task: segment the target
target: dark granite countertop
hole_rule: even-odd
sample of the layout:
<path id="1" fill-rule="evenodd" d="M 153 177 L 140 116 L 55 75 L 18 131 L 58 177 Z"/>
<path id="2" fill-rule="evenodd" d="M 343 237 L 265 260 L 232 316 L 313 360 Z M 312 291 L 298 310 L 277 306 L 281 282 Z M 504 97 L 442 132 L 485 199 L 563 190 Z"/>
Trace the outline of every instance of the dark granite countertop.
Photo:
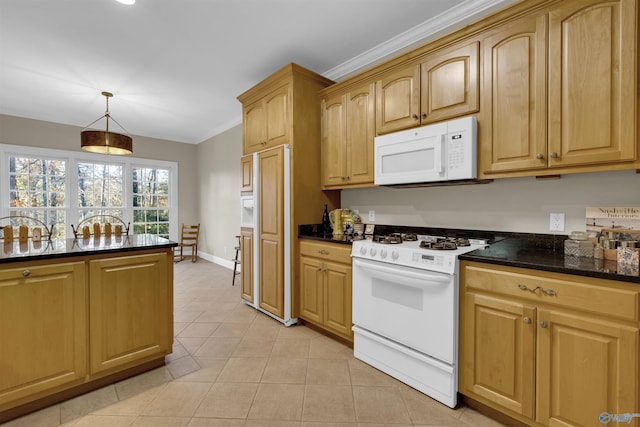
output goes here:
<path id="1" fill-rule="evenodd" d="M 135 251 L 139 250 L 176 247 L 177 243 L 154 235 L 144 234 L 107 238 L 102 236 L 98 239 L 91 238 L 87 239 L 65 239 L 37 242 L 30 241 L 23 243 L 15 242 L 8 244 L 0 244 L 0 264 L 25 261 L 71 257 L 76 256 Z"/>
<path id="2" fill-rule="evenodd" d="M 464 260 L 539 270 L 622 281 L 640 284 L 640 277 L 637 272 L 618 271 L 617 260 L 607 260 L 583 257 L 564 256 L 564 241 L 567 237 L 562 235 L 560 239 L 545 235 L 529 235 L 523 234 L 508 236 L 492 244 L 486 248 L 474 251 L 461 255 L 459 259 Z"/>
<path id="3" fill-rule="evenodd" d="M 324 232 L 321 224 L 312 224 L 308 225 L 300 225 L 299 228 L 298 237 L 301 238 L 321 241 L 333 243 L 345 244 L 350 245 L 355 240 L 360 240 L 364 239 L 355 235 L 346 235 L 346 234 L 335 236 L 331 233 L 326 233 Z"/>

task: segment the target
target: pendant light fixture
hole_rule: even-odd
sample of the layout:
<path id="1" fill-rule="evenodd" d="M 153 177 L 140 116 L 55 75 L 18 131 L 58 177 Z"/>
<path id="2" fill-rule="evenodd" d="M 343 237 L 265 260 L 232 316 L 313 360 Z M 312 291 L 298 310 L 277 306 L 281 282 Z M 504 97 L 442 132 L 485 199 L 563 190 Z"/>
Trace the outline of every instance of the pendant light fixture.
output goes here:
<path id="1" fill-rule="evenodd" d="M 114 96 L 109 92 L 102 92 L 102 95 L 106 97 L 106 111 L 104 115 L 93 122 L 81 131 L 81 149 L 96 153 L 120 155 L 126 155 L 133 153 L 132 144 L 132 138 L 124 128 L 114 119 L 110 116 L 109 109 L 109 98 Z M 106 131 L 87 129 L 103 118 L 106 118 Z M 117 124 L 126 134 L 110 132 L 109 125 L 110 120 Z"/>

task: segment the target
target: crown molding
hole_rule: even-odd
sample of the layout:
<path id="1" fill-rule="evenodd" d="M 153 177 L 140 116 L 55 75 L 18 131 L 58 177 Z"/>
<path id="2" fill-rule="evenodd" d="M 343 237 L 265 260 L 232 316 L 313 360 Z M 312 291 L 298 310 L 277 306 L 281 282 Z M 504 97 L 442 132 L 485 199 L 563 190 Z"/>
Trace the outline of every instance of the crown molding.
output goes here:
<path id="1" fill-rule="evenodd" d="M 515 3 L 520 0 L 467 0 L 462 3 L 362 53 L 349 60 L 342 63 L 323 73 L 323 76 L 335 81 L 342 79 L 372 66 L 392 56 L 396 56 L 409 50 L 419 44 L 424 44 L 446 33 L 452 32 L 486 15 Z"/>

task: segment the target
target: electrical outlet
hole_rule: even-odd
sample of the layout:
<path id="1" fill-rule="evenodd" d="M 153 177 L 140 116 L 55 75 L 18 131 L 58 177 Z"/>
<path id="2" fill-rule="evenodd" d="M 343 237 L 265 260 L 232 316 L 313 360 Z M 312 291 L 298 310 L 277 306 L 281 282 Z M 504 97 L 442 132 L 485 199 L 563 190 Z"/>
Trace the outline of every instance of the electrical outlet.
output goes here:
<path id="1" fill-rule="evenodd" d="M 375 222 L 375 210 L 369 210 L 368 215 L 368 221 L 371 222 Z"/>
<path id="2" fill-rule="evenodd" d="M 552 231 L 557 231 L 561 232 L 564 231 L 565 227 L 565 214 L 563 213 L 550 213 L 550 221 L 549 230 Z"/>

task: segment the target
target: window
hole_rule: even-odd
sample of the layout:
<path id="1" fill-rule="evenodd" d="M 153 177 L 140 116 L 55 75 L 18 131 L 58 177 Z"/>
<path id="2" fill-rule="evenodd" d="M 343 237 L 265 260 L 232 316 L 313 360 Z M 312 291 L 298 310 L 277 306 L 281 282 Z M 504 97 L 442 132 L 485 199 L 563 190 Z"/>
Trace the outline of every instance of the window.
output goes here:
<path id="1" fill-rule="evenodd" d="M 177 211 L 177 163 L 153 160 L 57 150 L 0 144 L 0 217 L 22 215 L 36 218 L 48 225 L 55 224 L 53 238 L 72 237 L 71 224 L 78 224 L 85 219 L 98 215 L 111 215 L 122 219 L 125 225 L 134 224 L 128 232 L 136 234 L 145 233 L 155 234 L 174 240 L 178 240 Z M 17 219 L 13 223 L 17 225 L 22 222 Z M 96 222 L 105 222 L 101 217 Z"/>

